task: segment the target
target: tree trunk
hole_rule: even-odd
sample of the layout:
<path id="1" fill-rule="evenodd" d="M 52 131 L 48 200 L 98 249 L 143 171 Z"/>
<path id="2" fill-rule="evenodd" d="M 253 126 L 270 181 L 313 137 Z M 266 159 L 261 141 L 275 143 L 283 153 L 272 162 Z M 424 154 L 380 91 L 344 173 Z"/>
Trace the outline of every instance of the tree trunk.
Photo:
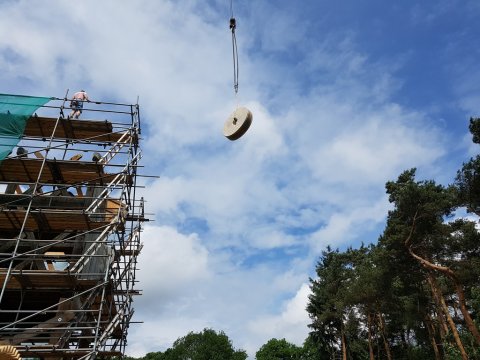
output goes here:
<path id="1" fill-rule="evenodd" d="M 435 303 L 436 308 L 434 309 L 434 313 L 435 317 L 438 322 L 438 325 L 440 337 L 442 344 L 445 340 L 445 338 L 449 331 L 441 304 L 438 297 L 434 291 L 431 285 L 430 284 L 430 288 L 431 290 L 433 295 L 433 299 Z M 431 320 L 431 317 L 428 313 L 427 315 Z"/>
<path id="2" fill-rule="evenodd" d="M 372 343 L 372 335 L 371 330 L 372 320 L 371 318 L 372 316 L 370 312 L 368 312 L 367 317 L 368 338 L 369 355 L 369 359 L 371 360 L 375 360 L 373 348 Z"/>
<path id="3" fill-rule="evenodd" d="M 446 267 L 435 265 L 413 253 L 413 252 L 410 246 L 408 250 L 412 256 L 418 260 L 424 268 L 431 270 L 437 270 L 441 272 L 451 279 L 454 283 L 455 291 L 458 297 L 458 304 L 462 313 L 463 317 L 468 329 L 473 336 L 477 344 L 480 345 L 480 333 L 478 329 L 473 321 L 467 308 L 466 309 L 465 295 L 463 290 L 463 286 L 458 279 L 455 274 L 452 270 Z"/>
<path id="4" fill-rule="evenodd" d="M 441 310 L 441 305 L 439 304 L 437 304 L 437 310 L 440 310 L 440 311 L 436 311 L 436 317 L 439 322 L 439 324 L 440 336 L 442 340 L 445 338 L 448 333 L 448 326 L 446 322 L 445 318 L 442 311 Z"/>
<path id="5" fill-rule="evenodd" d="M 424 321 L 430 340 L 431 341 L 435 356 L 435 360 L 441 360 L 441 356 L 437 345 L 435 334 L 435 329 L 432 323 L 432 321 L 428 313 L 425 315 L 425 319 Z"/>
<path id="6" fill-rule="evenodd" d="M 468 356 L 465 350 L 461 340 L 457 329 L 451 316 L 448 308 L 446 304 L 443 296 L 439 290 L 437 285 L 435 279 L 431 273 L 428 273 L 427 278 L 432 290 L 433 296 L 437 298 L 441 306 L 441 310 L 443 311 L 451 330 L 456 344 L 461 354 L 463 360 L 468 360 Z"/>
<path id="7" fill-rule="evenodd" d="M 410 233 L 408 237 L 405 241 L 405 245 L 407 248 L 410 255 L 414 258 L 425 268 L 429 270 L 439 271 L 445 275 L 453 281 L 456 293 L 458 297 L 458 303 L 468 329 L 471 333 L 476 341 L 477 345 L 480 345 L 480 332 L 473 321 L 467 308 L 466 309 L 465 295 L 463 290 L 463 286 L 457 277 L 454 271 L 447 267 L 434 264 L 427 260 L 414 253 L 411 247 L 410 241 L 415 227 L 415 223 L 417 218 L 417 214 L 416 212 L 413 222 Z"/>
<path id="8" fill-rule="evenodd" d="M 381 313 L 378 313 L 379 324 L 383 340 L 384 346 L 388 360 L 392 360 L 391 351 L 390 352 L 390 347 L 387 340 L 385 328 L 385 323 L 383 317 Z"/>
<path id="9" fill-rule="evenodd" d="M 466 324 L 469 330 L 475 338 L 477 345 L 480 345 L 480 332 L 476 326 L 466 306 L 465 295 L 462 284 L 458 280 L 455 275 L 455 279 L 454 281 L 456 292 L 458 296 L 458 303 Z"/>
<path id="10" fill-rule="evenodd" d="M 343 329 L 341 334 L 342 350 L 342 358 L 343 360 L 347 360 L 347 356 L 346 341 L 345 335 L 343 331 Z"/>
<path id="11" fill-rule="evenodd" d="M 400 335 L 402 343 L 402 345 L 404 349 L 408 349 L 409 347 L 409 342 L 407 342 L 407 338 L 406 338 L 405 334 L 407 330 L 405 330 L 401 332 Z"/>

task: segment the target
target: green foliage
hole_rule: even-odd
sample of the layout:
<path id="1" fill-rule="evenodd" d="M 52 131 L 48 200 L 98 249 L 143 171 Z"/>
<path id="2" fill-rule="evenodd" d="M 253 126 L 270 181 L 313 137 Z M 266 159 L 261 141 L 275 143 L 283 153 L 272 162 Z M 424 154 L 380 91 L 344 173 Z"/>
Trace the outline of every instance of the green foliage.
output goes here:
<path id="1" fill-rule="evenodd" d="M 166 351 L 162 360 L 243 360 L 247 358 L 245 351 L 241 350 L 235 351 L 230 340 L 224 332 L 220 332 L 218 333 L 211 329 L 204 329 L 202 332 L 198 333 L 191 332 L 187 335 L 176 340 L 171 348 Z"/>
<path id="2" fill-rule="evenodd" d="M 145 360 L 245 360 L 248 354 L 243 350 L 235 350 L 227 335 L 223 332 L 218 333 L 211 329 L 205 329 L 199 333 L 191 332 L 185 336 L 180 338 L 175 341 L 172 347 L 163 352 L 154 352 L 148 353 L 145 357 L 138 359 Z M 128 358 L 133 360 L 133 358 Z"/>
<path id="3" fill-rule="evenodd" d="M 275 338 L 271 339 L 258 350 L 256 354 L 256 360 L 327 360 L 332 358 L 326 349 L 319 347 L 317 343 L 312 336 L 308 336 L 301 347 L 300 347 L 288 342 L 284 339 L 279 340 Z"/>
<path id="4" fill-rule="evenodd" d="M 338 250 L 333 251 L 328 246 L 327 250 L 322 252 L 322 256 L 317 265 L 317 280 L 311 280 L 311 287 L 312 293 L 309 297 L 309 301 L 307 309 L 313 321 L 310 326 L 317 335 L 321 347 L 328 349 L 332 348 L 342 329 L 342 320 L 345 310 L 343 304 L 342 290 L 345 289 L 344 282 L 348 281 L 348 277 L 346 265 L 346 259 Z"/>
<path id="5" fill-rule="evenodd" d="M 303 344 L 300 360 L 327 360 L 331 358 L 327 350 L 324 348 L 318 346 L 318 342 L 314 339 L 312 335 L 309 335 Z"/>
<path id="6" fill-rule="evenodd" d="M 454 185 L 450 188 L 455 192 L 457 197 L 459 206 L 466 206 L 468 211 L 474 212 L 478 215 L 480 212 L 480 157 L 478 154 L 476 157 L 472 158 L 467 162 L 463 164 L 462 168 L 458 170 Z M 471 118 L 470 121 L 469 129 L 472 135 L 472 139 L 474 143 L 480 144 L 480 118 Z"/>
<path id="7" fill-rule="evenodd" d="M 452 190 L 456 193 L 458 204 L 460 206 L 465 206 L 468 211 L 476 213 L 478 216 L 480 208 L 480 156 L 477 155 L 476 157 L 472 158 L 467 162 L 463 164 L 461 169 L 458 170 Z"/>
<path id="8" fill-rule="evenodd" d="M 302 353 L 302 348 L 288 342 L 284 339 L 280 340 L 273 338 L 261 347 L 256 353 L 256 360 L 300 360 Z"/>
<path id="9" fill-rule="evenodd" d="M 480 118 L 470 118 L 470 120 L 469 129 L 472 135 L 472 141 L 477 144 L 480 144 Z"/>
<path id="10" fill-rule="evenodd" d="M 151 353 L 147 353 L 145 357 L 142 359 L 147 360 L 163 360 L 167 359 L 165 356 L 165 354 L 161 352 L 149 352 Z"/>
<path id="11" fill-rule="evenodd" d="M 356 250 L 350 248 L 342 253 L 337 250 L 333 251 L 329 248 L 323 252 L 317 267 L 318 280 L 311 280 L 312 293 L 309 298 L 307 309 L 312 319 L 310 326 L 313 330 L 312 337 L 318 348 L 331 355 L 337 353 L 342 337 L 348 345 L 348 357 L 354 359 L 362 359 L 368 357 L 366 335 L 362 319 L 373 313 L 378 306 L 378 298 L 384 295 L 384 270 L 374 262 L 372 247 L 368 248 L 363 246 Z"/>
<path id="12" fill-rule="evenodd" d="M 479 325 L 480 319 L 480 286 L 475 286 L 471 288 L 471 293 L 470 291 L 472 301 L 471 302 L 472 311 L 474 314 L 476 319 L 478 319 L 477 324 L 478 325 L 480 329 L 480 323 Z"/>

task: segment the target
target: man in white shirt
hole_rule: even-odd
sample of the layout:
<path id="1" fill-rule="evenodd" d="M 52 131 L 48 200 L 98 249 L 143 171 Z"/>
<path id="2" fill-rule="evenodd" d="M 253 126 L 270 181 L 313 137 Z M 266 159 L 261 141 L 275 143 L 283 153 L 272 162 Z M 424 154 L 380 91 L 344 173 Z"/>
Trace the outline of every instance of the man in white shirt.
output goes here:
<path id="1" fill-rule="evenodd" d="M 90 102 L 88 95 L 84 90 L 80 90 L 82 91 L 77 92 L 74 94 L 72 100 L 71 98 L 70 106 L 72 110 L 71 114 L 67 117 L 70 119 L 78 119 L 81 113 L 82 113 L 83 105 L 84 101 Z"/>

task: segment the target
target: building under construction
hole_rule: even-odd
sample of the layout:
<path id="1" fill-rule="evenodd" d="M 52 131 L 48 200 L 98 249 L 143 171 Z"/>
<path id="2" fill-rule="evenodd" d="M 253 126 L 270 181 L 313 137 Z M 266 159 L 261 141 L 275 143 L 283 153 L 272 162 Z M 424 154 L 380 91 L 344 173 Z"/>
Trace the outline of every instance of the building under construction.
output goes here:
<path id="1" fill-rule="evenodd" d="M 138 104 L 123 104 L 103 102 L 86 102 L 80 119 L 69 119 L 70 103 L 66 98 L 46 98 L 10 95 L 0 95 L 0 348 L 16 350 L 21 357 L 79 359 L 124 355 L 128 328 L 133 314 L 132 298 L 140 293 L 136 288 L 137 256 L 141 250 L 140 235 L 144 214 L 143 200 L 137 193 L 137 172 L 141 155 L 139 144 L 140 117 Z"/>

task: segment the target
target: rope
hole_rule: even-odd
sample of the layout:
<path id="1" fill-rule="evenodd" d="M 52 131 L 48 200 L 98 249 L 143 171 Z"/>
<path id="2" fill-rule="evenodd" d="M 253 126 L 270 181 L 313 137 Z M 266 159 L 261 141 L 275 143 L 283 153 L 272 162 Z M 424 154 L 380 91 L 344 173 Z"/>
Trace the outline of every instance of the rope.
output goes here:
<path id="1" fill-rule="evenodd" d="M 235 31 L 236 29 L 236 20 L 233 15 L 233 0 L 231 0 L 230 5 L 231 14 L 230 23 L 230 27 L 232 35 L 232 48 L 233 60 L 234 86 L 235 96 L 238 92 L 238 80 L 239 74 L 238 53 L 237 44 Z"/>

